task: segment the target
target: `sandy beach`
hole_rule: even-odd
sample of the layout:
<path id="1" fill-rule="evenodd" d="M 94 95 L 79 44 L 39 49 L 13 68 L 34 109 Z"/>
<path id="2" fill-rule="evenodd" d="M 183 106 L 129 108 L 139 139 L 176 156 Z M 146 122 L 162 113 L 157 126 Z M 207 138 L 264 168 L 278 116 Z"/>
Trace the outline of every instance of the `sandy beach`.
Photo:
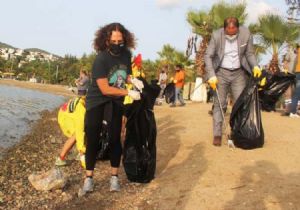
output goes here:
<path id="1" fill-rule="evenodd" d="M 120 175 L 122 189 L 120 193 L 109 193 L 109 162 L 98 162 L 95 171 L 95 187 L 94 192 L 83 198 L 78 199 L 77 194 L 79 188 L 82 184 L 84 173 L 79 164 L 71 155 L 68 160 L 68 166 L 62 169 L 69 179 L 65 189 L 46 192 L 38 192 L 29 184 L 28 177 L 31 173 L 50 169 L 54 167 L 54 160 L 66 139 L 62 134 L 57 123 L 57 111 L 42 113 L 42 118 L 33 124 L 31 132 L 23 138 L 21 142 L 8 150 L 0 160 L 1 167 L 0 174 L 0 209 L 117 209 L 131 209 L 136 210 L 153 209 L 166 210 L 181 209 L 191 210 L 206 209 L 217 210 L 250 209 L 291 210 L 300 209 L 300 171 L 299 164 L 300 154 L 299 133 L 300 120 L 280 116 L 280 112 L 270 113 L 262 113 L 262 117 L 265 134 L 265 144 L 263 148 L 253 150 L 229 149 L 225 144 L 220 147 L 213 147 L 212 142 L 212 118 L 208 113 L 212 104 L 196 103 L 188 102 L 186 107 L 177 107 L 172 109 L 166 105 L 155 107 L 158 132 L 157 141 L 157 164 L 156 179 L 148 184 L 141 184 L 129 183 L 122 168 Z M 60 94 L 71 94 L 65 87 L 36 84 L 15 81 L 11 82 L 0 80 L 0 84 L 12 85 Z"/>

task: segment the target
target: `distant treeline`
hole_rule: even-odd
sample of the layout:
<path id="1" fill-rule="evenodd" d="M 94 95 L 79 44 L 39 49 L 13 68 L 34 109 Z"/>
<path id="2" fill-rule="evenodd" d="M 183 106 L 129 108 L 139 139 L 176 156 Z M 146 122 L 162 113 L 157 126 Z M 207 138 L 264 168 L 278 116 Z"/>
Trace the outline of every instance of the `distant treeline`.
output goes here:
<path id="1" fill-rule="evenodd" d="M 80 58 L 70 55 L 66 55 L 56 61 L 41 61 L 37 60 L 29 62 L 19 65 L 20 61 L 17 59 L 13 59 L 5 60 L 2 58 L 0 58 L 0 71 L 5 72 L 9 72 L 14 73 L 16 79 L 23 80 L 28 80 L 32 77 L 36 78 L 38 82 L 50 83 L 55 84 L 74 85 L 74 80 L 79 76 L 79 72 L 82 68 L 89 72 L 91 71 L 93 62 L 97 54 L 93 53 L 88 55 L 85 54 Z M 179 63 L 183 64 L 185 67 L 187 75 L 187 81 L 191 81 L 195 79 L 195 72 L 193 63 L 184 54 L 184 53 L 177 50 L 173 47 L 167 44 L 163 46 L 162 50 L 158 54 L 158 59 L 154 61 L 150 60 L 143 60 L 142 65 L 142 70 L 145 74 L 147 80 L 157 79 L 160 70 L 163 66 L 167 66 L 170 77 L 174 75 L 174 66 Z"/>

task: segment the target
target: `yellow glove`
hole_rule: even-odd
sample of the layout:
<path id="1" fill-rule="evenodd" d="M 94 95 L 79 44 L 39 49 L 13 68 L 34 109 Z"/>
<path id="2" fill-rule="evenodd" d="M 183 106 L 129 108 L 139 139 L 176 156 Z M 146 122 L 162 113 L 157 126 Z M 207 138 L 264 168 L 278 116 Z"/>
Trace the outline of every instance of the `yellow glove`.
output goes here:
<path id="1" fill-rule="evenodd" d="M 264 77 L 260 82 L 260 84 L 258 84 L 262 87 L 266 85 L 266 77 Z"/>
<path id="2" fill-rule="evenodd" d="M 177 83 L 177 80 L 173 80 L 173 83 Z"/>
<path id="3" fill-rule="evenodd" d="M 253 75 L 255 78 L 259 78 L 261 76 L 262 72 L 262 70 L 257 66 L 256 65 L 253 69 Z"/>
<path id="4" fill-rule="evenodd" d="M 286 69 L 283 69 L 283 72 L 286 74 L 288 74 L 288 69 L 284 68 Z"/>
<path id="5" fill-rule="evenodd" d="M 208 82 L 210 86 L 213 90 L 216 90 L 217 85 L 218 81 L 217 77 L 216 76 L 212 76 L 214 77 L 209 78 Z"/>
<path id="6" fill-rule="evenodd" d="M 129 96 L 127 96 L 129 95 L 125 96 L 123 104 L 125 105 L 130 104 L 132 104 L 134 100 Z M 133 88 L 133 84 L 127 84 L 125 85 L 127 90 L 132 90 Z"/>
<path id="7" fill-rule="evenodd" d="M 172 77 L 168 80 L 171 82 L 175 79 Z"/>

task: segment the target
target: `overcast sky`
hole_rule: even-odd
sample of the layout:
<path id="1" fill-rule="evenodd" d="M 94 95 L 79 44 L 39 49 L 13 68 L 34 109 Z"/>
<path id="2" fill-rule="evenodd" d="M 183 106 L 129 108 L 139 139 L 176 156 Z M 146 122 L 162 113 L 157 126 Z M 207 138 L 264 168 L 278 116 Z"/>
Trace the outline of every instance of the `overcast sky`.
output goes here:
<path id="1" fill-rule="evenodd" d="M 85 53 L 89 54 L 93 51 L 92 46 L 92 42 L 95 32 L 99 27 L 112 22 L 120 22 L 131 31 L 135 34 L 138 41 L 138 47 L 133 54 L 142 53 L 144 59 L 155 59 L 158 57 L 157 52 L 161 50 L 164 44 L 170 44 L 178 50 L 185 51 L 187 39 L 191 34 L 191 28 L 186 20 L 186 15 L 188 11 L 192 9 L 197 10 L 201 9 L 208 10 L 216 0 L 106 0 L 10 0 L 0 0 L 1 5 L 0 22 L 1 27 L 0 34 L 0 41 L 19 48 L 39 48 L 62 56 L 66 54 L 81 56 Z M 285 14 L 286 10 L 285 0 L 247 0 L 248 4 L 248 22 L 252 22 L 256 20 L 258 15 L 265 13 L 269 11 Z"/>

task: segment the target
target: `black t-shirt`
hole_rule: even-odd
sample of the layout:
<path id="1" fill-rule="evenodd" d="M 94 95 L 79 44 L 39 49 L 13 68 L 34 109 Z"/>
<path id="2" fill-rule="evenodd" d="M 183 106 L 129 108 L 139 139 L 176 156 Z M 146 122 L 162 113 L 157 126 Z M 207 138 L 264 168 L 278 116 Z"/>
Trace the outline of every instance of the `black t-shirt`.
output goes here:
<path id="1" fill-rule="evenodd" d="M 93 65 L 92 72 L 92 79 L 91 84 L 88 90 L 86 98 L 86 110 L 89 110 L 110 100 L 122 101 L 124 97 L 120 97 L 106 96 L 102 94 L 97 84 L 97 79 L 102 78 L 107 78 L 110 86 L 115 86 L 113 87 L 125 89 L 125 84 L 127 76 L 131 74 L 131 54 L 129 50 L 124 50 L 119 56 L 115 56 L 111 55 L 108 51 L 101 52 L 97 55 Z"/>

